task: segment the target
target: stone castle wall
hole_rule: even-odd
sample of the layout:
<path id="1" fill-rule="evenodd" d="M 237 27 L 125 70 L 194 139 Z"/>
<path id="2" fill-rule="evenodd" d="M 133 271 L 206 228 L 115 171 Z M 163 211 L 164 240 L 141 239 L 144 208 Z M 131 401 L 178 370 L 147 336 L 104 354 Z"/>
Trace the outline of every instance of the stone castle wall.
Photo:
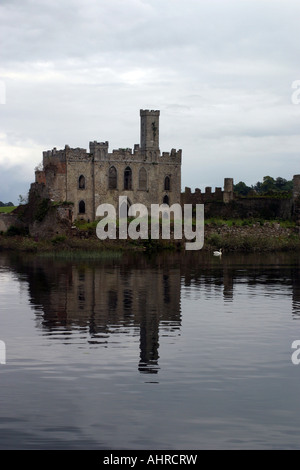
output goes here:
<path id="1" fill-rule="evenodd" d="M 135 145 L 133 150 L 128 148 L 115 150 L 109 153 L 109 142 L 90 142 L 89 150 L 78 148 L 73 149 L 66 145 L 64 149 L 60 150 L 55 149 L 43 152 L 43 171 L 36 171 L 36 184 L 45 184 L 50 198 L 54 201 L 69 201 L 74 203 L 74 219 L 81 218 L 88 220 L 95 220 L 96 214 L 96 209 L 100 204 L 107 203 L 114 205 L 118 210 L 119 196 L 127 196 L 129 205 L 136 203 L 142 203 L 150 210 L 151 204 L 161 204 L 165 201 L 169 204 L 180 203 L 181 197 L 181 171 L 182 151 L 174 149 L 169 152 L 160 153 L 159 144 L 159 111 L 141 110 L 141 143 Z M 114 174 L 114 185 L 111 178 L 112 170 Z"/>
<path id="2" fill-rule="evenodd" d="M 224 190 L 220 187 L 216 187 L 214 192 L 212 191 L 212 187 L 206 187 L 204 193 L 197 187 L 193 193 L 190 188 L 187 186 L 181 196 L 181 204 L 204 204 L 216 202 L 221 202 L 228 203 L 234 199 L 233 184 L 233 178 L 224 178 Z"/>
<path id="3" fill-rule="evenodd" d="M 293 197 L 289 198 L 263 197 L 255 196 L 240 197 L 233 192 L 233 178 L 224 178 L 224 190 L 220 187 L 216 187 L 214 193 L 211 187 L 206 187 L 203 193 L 197 187 L 193 193 L 187 186 L 181 196 L 181 203 L 194 205 L 199 204 L 204 204 L 205 218 L 215 217 L 224 218 L 244 218 L 283 219 L 288 219 L 295 218 L 300 220 L 300 174 L 293 177 L 294 186 Z"/>
<path id="4" fill-rule="evenodd" d="M 36 183 L 42 190 L 43 194 L 53 201 L 61 202 L 65 201 L 73 203 L 73 219 L 95 220 L 97 207 L 101 204 L 108 203 L 119 209 L 119 196 L 127 196 L 129 205 L 142 202 L 150 211 L 151 204 L 160 204 L 164 202 L 171 205 L 175 203 L 188 204 L 205 204 L 205 217 L 236 217 L 295 218 L 300 220 L 300 175 L 295 175 L 293 198 L 283 199 L 260 197 L 238 197 L 233 190 L 233 178 L 225 178 L 223 187 L 216 187 L 213 192 L 212 187 L 206 187 L 204 193 L 197 187 L 193 193 L 187 186 L 181 194 L 181 175 L 182 151 L 173 149 L 169 152 L 160 152 L 159 143 L 159 122 L 160 112 L 156 110 L 140 110 L 140 143 L 131 148 L 118 148 L 109 153 L 109 141 L 90 142 L 88 151 L 82 148 L 71 148 L 67 145 L 61 150 L 54 149 L 43 152 L 43 170 L 36 170 Z"/>

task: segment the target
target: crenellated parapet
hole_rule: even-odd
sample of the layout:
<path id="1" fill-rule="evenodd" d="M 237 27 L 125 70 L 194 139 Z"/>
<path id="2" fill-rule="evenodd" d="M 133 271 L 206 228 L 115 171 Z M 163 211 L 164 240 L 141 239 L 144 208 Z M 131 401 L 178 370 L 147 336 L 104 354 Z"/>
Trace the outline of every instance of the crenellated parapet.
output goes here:
<path id="1" fill-rule="evenodd" d="M 78 162 L 87 161 L 90 159 L 90 155 L 91 154 L 87 153 L 86 149 L 80 148 L 72 148 L 66 147 L 65 151 L 66 153 L 66 158 L 67 162 Z"/>
<path id="2" fill-rule="evenodd" d="M 59 162 L 62 163 L 62 162 L 66 162 L 66 148 L 61 150 L 57 150 L 56 146 L 52 150 L 48 150 L 43 152 L 43 166 L 44 168 L 50 164 L 55 164 Z"/>
<path id="3" fill-rule="evenodd" d="M 233 191 L 233 178 L 224 178 L 224 188 L 222 191 L 222 187 L 215 187 L 215 191 L 212 191 L 212 187 L 205 187 L 205 191 L 203 193 L 200 188 L 195 188 L 194 192 L 191 191 L 192 188 L 186 187 L 184 192 L 182 193 L 181 198 L 183 204 L 203 204 L 215 202 L 221 202 L 228 203 L 233 200 L 234 196 Z"/>
<path id="4" fill-rule="evenodd" d="M 109 143 L 108 141 L 102 142 L 101 142 L 94 141 L 89 143 L 90 154 L 93 156 L 93 160 L 96 161 L 104 161 L 108 159 L 108 153 Z"/>
<path id="5" fill-rule="evenodd" d="M 160 159 L 163 163 L 169 163 L 173 164 L 176 163 L 181 164 L 182 158 L 182 151 L 181 149 L 177 150 L 176 149 L 172 149 L 171 152 L 163 152 Z"/>

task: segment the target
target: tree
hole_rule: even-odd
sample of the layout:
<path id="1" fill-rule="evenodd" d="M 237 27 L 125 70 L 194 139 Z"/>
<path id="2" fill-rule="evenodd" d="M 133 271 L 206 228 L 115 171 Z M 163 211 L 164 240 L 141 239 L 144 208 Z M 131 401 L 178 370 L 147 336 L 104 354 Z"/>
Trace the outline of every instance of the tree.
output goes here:
<path id="1" fill-rule="evenodd" d="M 262 193 L 267 194 L 269 194 L 275 191 L 276 191 L 275 179 L 270 176 L 266 176 L 264 177 L 263 178 L 263 182 L 261 186 L 261 189 Z"/>
<path id="2" fill-rule="evenodd" d="M 235 192 L 240 195 L 247 196 L 251 189 L 251 188 L 244 183 L 245 182 L 240 181 L 238 184 L 234 185 L 234 192 Z"/>
<path id="3" fill-rule="evenodd" d="M 28 200 L 28 196 L 26 195 L 27 196 L 21 195 L 19 195 L 18 200 L 20 205 L 27 204 Z"/>
<path id="4" fill-rule="evenodd" d="M 278 190 L 282 192 L 282 191 L 287 192 L 291 192 L 293 189 L 293 181 L 287 181 L 286 179 L 279 177 L 277 177 L 275 181 L 275 185 Z"/>
<path id="5" fill-rule="evenodd" d="M 285 194 L 290 193 L 293 189 L 293 181 L 288 181 L 281 177 L 274 178 L 270 176 L 263 176 L 263 182 L 257 182 L 253 187 L 256 193 L 260 195 Z"/>

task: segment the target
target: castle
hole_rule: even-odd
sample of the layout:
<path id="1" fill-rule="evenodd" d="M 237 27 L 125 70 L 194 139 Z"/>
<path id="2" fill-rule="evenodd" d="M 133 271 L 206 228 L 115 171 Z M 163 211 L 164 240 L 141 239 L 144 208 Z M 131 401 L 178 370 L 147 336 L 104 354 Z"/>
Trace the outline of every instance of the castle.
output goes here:
<path id="1" fill-rule="evenodd" d="M 118 210 L 119 195 L 127 196 L 127 204 L 143 203 L 149 211 L 151 204 L 160 204 L 165 203 L 170 205 L 181 202 L 181 168 L 182 150 L 160 153 L 159 144 L 159 110 L 140 110 L 140 144 L 134 145 L 134 150 L 127 148 L 122 148 L 108 152 L 109 143 L 93 141 L 89 145 L 89 152 L 81 148 L 70 148 L 67 144 L 63 150 L 54 149 L 43 152 L 43 169 L 35 171 L 35 186 L 44 189 L 43 194 L 53 201 L 61 202 L 68 201 L 73 203 L 73 210 L 72 219 L 84 219 L 90 221 L 95 220 L 97 207 L 104 203 L 112 204 Z"/>
<path id="2" fill-rule="evenodd" d="M 75 220 L 95 221 L 97 208 L 102 204 L 112 204 L 118 212 L 122 212 L 124 201 L 119 208 L 119 196 L 126 196 L 127 205 L 126 210 L 133 204 L 139 203 L 145 205 L 150 214 L 152 204 L 172 204 L 191 205 L 203 204 L 205 218 L 262 218 L 267 220 L 278 219 L 294 219 L 300 226 L 300 175 L 293 175 L 293 193 L 291 197 L 267 197 L 254 194 L 243 197 L 234 192 L 234 178 L 224 178 L 224 188 L 218 187 L 213 192 L 212 187 L 206 187 L 204 193 L 197 187 L 193 193 L 188 186 L 181 193 L 181 176 L 182 150 L 173 149 L 169 152 L 160 153 L 159 142 L 159 110 L 140 110 L 140 144 L 134 145 L 134 149 L 122 148 L 108 152 L 109 142 L 90 142 L 89 151 L 81 148 L 70 148 L 67 144 L 63 150 L 54 149 L 43 152 L 43 161 L 42 168 L 35 171 L 35 182 L 30 186 L 28 204 L 9 214 L 0 214 L 0 231 L 6 232 L 10 226 L 27 227 L 32 236 L 50 237 L 67 231 Z"/>

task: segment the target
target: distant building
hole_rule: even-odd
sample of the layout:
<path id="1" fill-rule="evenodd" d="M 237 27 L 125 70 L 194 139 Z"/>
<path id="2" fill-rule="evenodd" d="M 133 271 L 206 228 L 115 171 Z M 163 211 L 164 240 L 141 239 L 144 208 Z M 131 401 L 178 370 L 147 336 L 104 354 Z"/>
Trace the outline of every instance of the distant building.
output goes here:
<path id="1" fill-rule="evenodd" d="M 43 185 L 42 192 L 54 201 L 68 201 L 74 203 L 73 219 L 95 220 L 96 209 L 101 204 L 106 203 L 113 204 L 118 210 L 119 196 L 127 196 L 128 205 L 135 203 L 142 203 L 150 210 L 151 204 L 159 204 L 166 203 L 170 205 L 181 202 L 181 170 L 182 150 L 160 153 L 159 144 L 159 122 L 160 110 L 140 110 L 141 127 L 140 144 L 134 145 L 134 150 L 126 148 L 108 152 L 109 142 L 90 142 L 89 152 L 81 148 L 70 148 L 67 144 L 63 150 L 55 149 L 43 152 L 43 170 L 36 170 L 35 176 L 36 186 Z"/>

